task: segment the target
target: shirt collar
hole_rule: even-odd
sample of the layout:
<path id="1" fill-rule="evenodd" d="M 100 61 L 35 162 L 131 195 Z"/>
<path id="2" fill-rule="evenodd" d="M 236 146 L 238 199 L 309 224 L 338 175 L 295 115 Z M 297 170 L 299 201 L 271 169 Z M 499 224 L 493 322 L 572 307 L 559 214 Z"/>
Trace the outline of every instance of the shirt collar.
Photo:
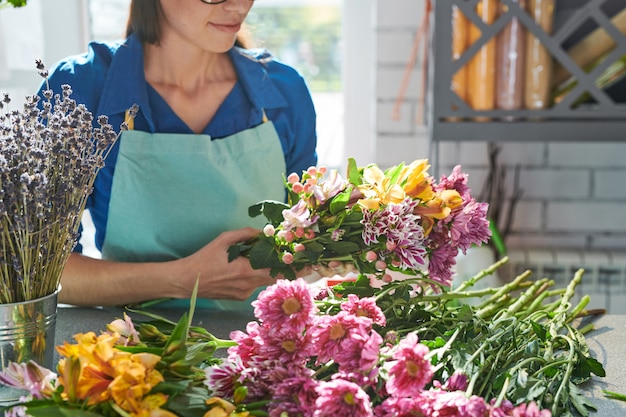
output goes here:
<path id="1" fill-rule="evenodd" d="M 135 35 L 130 35 L 123 43 L 115 46 L 114 54 L 108 71 L 98 109 L 98 114 L 112 114 L 123 113 L 134 104 L 139 105 L 139 111 L 144 115 L 151 130 L 155 130 L 150 109 L 143 65 L 143 50 L 142 45 Z M 266 50 L 247 50 L 234 46 L 229 53 L 241 84 L 252 105 L 261 113 L 263 109 L 286 107 L 288 103 L 268 74 L 267 65 L 273 58 Z"/>
<path id="2" fill-rule="evenodd" d="M 145 117 L 151 130 L 155 130 L 150 109 L 143 65 L 143 50 L 141 42 L 134 35 L 130 35 L 122 44 L 117 44 L 108 71 L 99 105 L 99 114 L 112 114 L 123 113 L 135 104 L 139 105 L 139 110 Z"/>
<path id="3" fill-rule="evenodd" d="M 259 109 L 264 109 L 284 107 L 288 106 L 286 99 L 274 83 L 268 73 L 268 65 L 273 59 L 271 55 L 268 51 L 259 49 L 248 50 L 237 47 L 233 47 L 229 52 L 231 58 L 241 84 L 252 104 Z"/>

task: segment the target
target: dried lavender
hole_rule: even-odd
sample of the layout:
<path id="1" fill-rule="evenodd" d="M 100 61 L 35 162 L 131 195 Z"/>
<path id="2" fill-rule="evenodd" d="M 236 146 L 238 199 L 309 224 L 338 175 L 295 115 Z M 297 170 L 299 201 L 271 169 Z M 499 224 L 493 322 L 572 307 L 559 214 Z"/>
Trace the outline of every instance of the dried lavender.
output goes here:
<path id="1" fill-rule="evenodd" d="M 106 154 L 118 137 L 105 115 L 98 117 L 94 125 L 92 115 L 85 106 L 70 98 L 72 91 L 70 86 L 64 85 L 59 95 L 48 89 L 42 92 L 43 99 L 36 95 L 28 97 L 21 111 L 9 109 L 10 97 L 5 93 L 0 100 L 0 303 L 11 303 L 35 299 L 52 293 L 57 289 L 64 266 L 77 240 L 81 216 L 98 171 L 103 167 Z M 37 61 L 37 70 L 47 80 L 47 73 L 41 61 Z M 131 115 L 136 114 L 136 108 L 132 108 Z"/>

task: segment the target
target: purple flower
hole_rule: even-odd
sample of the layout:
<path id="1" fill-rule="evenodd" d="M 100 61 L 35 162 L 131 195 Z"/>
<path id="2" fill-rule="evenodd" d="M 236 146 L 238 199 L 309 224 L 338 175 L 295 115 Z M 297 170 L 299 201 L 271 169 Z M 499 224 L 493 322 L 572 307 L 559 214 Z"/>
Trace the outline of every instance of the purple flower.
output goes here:
<path id="1" fill-rule="evenodd" d="M 316 390 L 319 396 L 315 402 L 316 409 L 313 415 L 315 417 L 334 417 L 338 416 L 365 417 L 374 416 L 369 396 L 355 383 L 339 379 L 329 381 L 321 382 Z"/>
<path id="2" fill-rule="evenodd" d="M 407 197 L 399 204 L 390 203 L 381 210 L 364 210 L 362 222 L 364 226 L 362 234 L 363 240 L 366 245 L 377 243 L 384 239 L 386 246 L 395 248 L 390 252 L 397 256 L 400 262 L 400 269 L 418 269 L 425 265 L 426 249 L 424 243 L 424 230 L 419 222 L 420 217 L 412 213 L 418 203 Z"/>
<path id="3" fill-rule="evenodd" d="M 208 367 L 204 370 L 205 376 L 204 384 L 208 387 L 209 392 L 213 395 L 222 398 L 232 398 L 234 393 L 235 387 L 240 380 L 245 368 L 239 358 L 234 358 L 224 362 L 218 366 L 212 366 Z"/>
<path id="4" fill-rule="evenodd" d="M 268 410 L 270 417 L 281 417 L 284 412 L 289 416 L 312 416 L 315 409 L 315 403 L 318 397 L 316 390 L 319 384 L 318 381 L 310 377 L 292 377 L 280 381 L 276 384 Z"/>

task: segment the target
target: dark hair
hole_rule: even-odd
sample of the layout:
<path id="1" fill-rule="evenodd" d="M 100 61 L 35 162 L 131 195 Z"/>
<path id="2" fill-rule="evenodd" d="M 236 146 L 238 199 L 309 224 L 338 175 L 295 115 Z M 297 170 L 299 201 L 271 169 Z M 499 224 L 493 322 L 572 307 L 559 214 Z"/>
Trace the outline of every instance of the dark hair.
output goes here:
<path id="1" fill-rule="evenodd" d="M 138 37 L 140 41 L 152 44 L 157 44 L 160 40 L 160 19 L 162 12 L 159 0 L 131 0 L 129 11 L 129 16 L 126 27 L 126 37 L 134 33 Z M 244 48 L 250 48 L 252 45 L 252 40 L 248 31 L 244 27 L 237 36 L 235 45 Z"/>

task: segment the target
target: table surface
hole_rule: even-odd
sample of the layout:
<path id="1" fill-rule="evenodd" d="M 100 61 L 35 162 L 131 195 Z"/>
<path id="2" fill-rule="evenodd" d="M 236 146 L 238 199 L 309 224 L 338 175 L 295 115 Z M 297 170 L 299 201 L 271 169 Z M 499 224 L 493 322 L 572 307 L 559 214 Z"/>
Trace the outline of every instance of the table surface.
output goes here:
<path id="1" fill-rule="evenodd" d="M 587 335 L 588 344 L 592 355 L 601 362 L 606 371 L 606 377 L 602 378 L 595 377 L 590 381 L 581 386 L 591 400 L 597 407 L 597 412 L 590 413 L 590 417 L 615 417 L 626 416 L 626 402 L 607 399 L 601 391 L 606 390 L 626 394 L 626 315 L 606 315 L 592 319 L 595 329 Z M 123 318 L 123 310 L 119 308 L 80 308 L 61 305 L 58 311 L 56 327 L 56 345 L 60 344 L 64 341 L 73 341 L 73 334 L 91 331 L 99 332 L 105 330 L 106 324 L 117 318 Z M 231 331 L 236 329 L 244 330 L 247 323 L 255 318 L 250 313 L 240 312 L 227 312 L 211 310 L 195 310 L 193 324 L 202 326 L 217 337 L 222 338 L 228 338 Z M 185 311 L 182 310 L 151 310 L 173 321 L 177 321 Z M 143 316 L 133 315 L 136 319 L 141 320 Z"/>

